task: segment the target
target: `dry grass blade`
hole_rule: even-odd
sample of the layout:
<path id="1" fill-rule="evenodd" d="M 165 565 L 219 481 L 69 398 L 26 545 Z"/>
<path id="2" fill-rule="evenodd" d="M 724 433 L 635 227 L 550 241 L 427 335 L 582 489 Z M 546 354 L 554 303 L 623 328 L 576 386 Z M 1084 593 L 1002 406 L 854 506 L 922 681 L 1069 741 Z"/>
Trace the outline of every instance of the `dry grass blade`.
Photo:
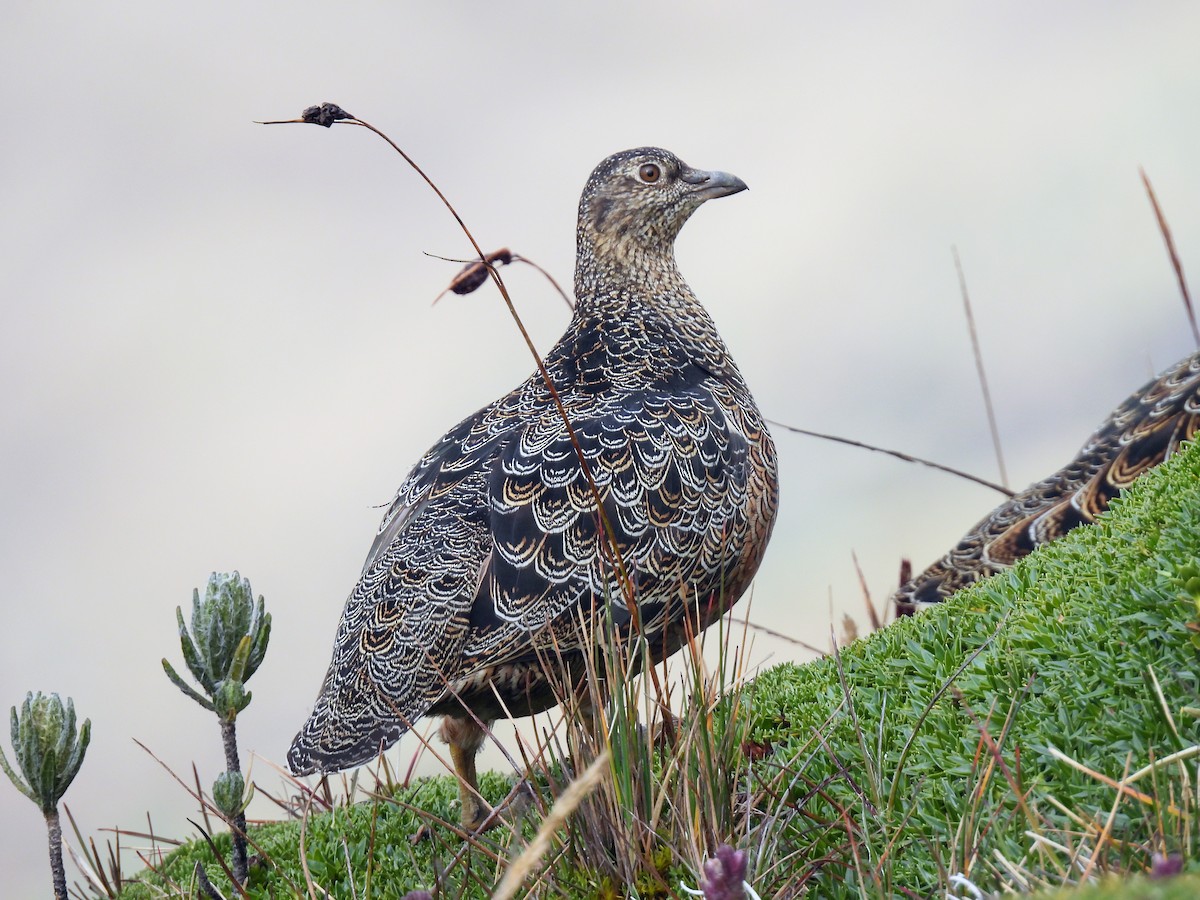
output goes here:
<path id="1" fill-rule="evenodd" d="M 819 656 L 826 656 L 826 650 L 800 640 L 780 631 L 744 618 L 729 616 L 729 622 L 742 625 L 748 629 L 756 631 L 784 641 L 814 653 Z"/>
<path id="2" fill-rule="evenodd" d="M 245 900 L 250 900 L 249 896 L 234 874 L 232 870 L 225 862 L 209 834 L 195 820 L 187 819 L 191 824 L 198 829 L 203 839 L 207 843 L 217 862 L 239 895 Z M 199 862 L 196 863 L 197 868 L 204 877 L 203 882 L 208 880 Z"/>
<path id="3" fill-rule="evenodd" d="M 210 881 L 201 863 L 197 861 L 193 871 L 193 875 L 202 894 L 210 900 L 225 900 L 224 897 Z"/>
<path id="4" fill-rule="evenodd" d="M 263 763 L 270 767 L 297 791 L 298 795 L 304 797 L 306 804 L 316 803 L 325 813 L 333 810 L 331 799 L 317 795 L 316 790 L 305 782 L 271 760 L 260 757 Z M 298 817 L 294 803 L 276 798 L 260 787 L 257 792 L 262 793 L 291 816 Z M 321 784 L 327 785 L 326 780 L 322 779 Z"/>
<path id="5" fill-rule="evenodd" d="M 967 285 L 957 248 L 952 248 L 953 255 L 958 278 L 977 371 L 981 387 L 988 421 L 1002 483 L 1007 490 L 1008 482 L 1001 444 L 980 347 Z"/>
<path id="6" fill-rule="evenodd" d="M 179 777 L 163 760 L 158 757 L 145 745 L 134 737 L 133 742 L 149 755 L 195 800 L 200 804 L 202 810 L 206 808 L 220 815 L 220 811 L 210 804 L 201 792 L 193 792 L 190 786 Z M 307 791 L 306 811 L 316 797 L 314 793 L 288 773 L 271 764 L 275 769 L 291 779 Z M 263 847 L 246 835 L 248 844 L 265 859 L 269 858 Z M 284 874 L 285 879 L 294 892 L 299 893 L 298 886 Z M 204 838 L 211 843 L 207 832 L 196 823 L 189 819 L 200 831 Z M 147 866 L 157 871 L 146 858 L 139 853 L 139 856 Z M 152 826 L 149 837 L 154 841 L 155 837 Z M 219 860 L 224 868 L 224 860 Z M 166 839 L 157 838 L 165 843 Z"/>
<path id="7" fill-rule="evenodd" d="M 992 736 L 988 726 L 991 716 L 990 711 L 986 718 L 981 719 L 970 706 L 961 691 L 956 687 L 951 688 L 956 701 L 964 709 L 979 731 L 981 748 L 985 748 L 989 757 L 989 766 L 998 767 L 1008 786 L 1011 795 L 1015 800 L 1028 821 L 1035 821 L 1037 817 L 1028 804 L 1028 791 L 1022 787 L 1019 776 L 1009 766 L 1005 760 L 1000 747 L 1005 744 L 1017 710 L 1017 706 L 1035 682 L 1032 676 L 1026 683 L 1024 690 L 1009 709 L 998 738 Z"/>
<path id="8" fill-rule="evenodd" d="M 872 632 L 880 630 L 884 624 L 873 603 L 867 583 L 856 553 L 852 550 L 852 558 L 862 594 Z"/>
<path id="9" fill-rule="evenodd" d="M 492 900 L 508 900 L 513 897 L 526 878 L 537 866 L 549 847 L 552 835 L 562 827 L 570 815 L 597 785 L 607 772 L 610 759 L 608 751 L 604 751 L 591 763 L 581 776 L 572 782 L 555 803 L 533 839 L 523 853 L 509 867 L 493 895 Z"/>
<path id="10" fill-rule="evenodd" d="M 1179 285 L 1194 340 L 1200 347 L 1200 328 L 1198 328 L 1194 307 L 1188 289 L 1181 262 L 1177 253 L 1172 235 L 1147 175 L 1143 169 L 1139 168 L 1139 172 L 1155 214 L 1162 235 Z"/>
<path id="11" fill-rule="evenodd" d="M 196 764 L 193 761 L 192 768 L 193 776 L 196 788 L 196 795 L 202 797 L 204 792 L 201 783 Z M 210 832 L 213 830 L 208 816 L 208 812 L 206 806 L 202 803 L 200 809 L 204 822 L 205 829 Z"/>
<path id="12" fill-rule="evenodd" d="M 99 853 L 93 840 L 85 841 L 69 807 L 63 803 L 64 811 L 82 851 L 82 860 L 70 844 L 64 841 L 69 855 L 91 890 L 97 895 L 107 897 L 116 897 L 123 883 L 120 861 L 120 839 L 121 831 L 117 830 L 117 848 L 115 854 L 110 842 L 109 847 L 109 870 L 112 876 L 111 882 L 106 874 L 104 861 Z"/>
<path id="13" fill-rule="evenodd" d="M 145 745 L 134 737 L 133 742 L 149 755 L 196 801 L 203 806 L 207 803 L 202 792 L 193 792 L 190 786 L 186 783 L 161 759 L 156 755 Z"/>
<path id="14" fill-rule="evenodd" d="M 1200 746 L 1194 745 L 1180 750 L 1167 756 L 1157 759 L 1123 779 L 1123 783 L 1127 785 L 1136 782 L 1148 774 L 1153 774 L 1162 768 L 1200 755 Z M 1188 777 L 1186 768 L 1181 767 L 1182 776 L 1186 779 Z"/>
<path id="15" fill-rule="evenodd" d="M 1015 492 L 1007 487 L 946 465 L 898 451 L 843 437 L 813 431 L 790 425 L 774 419 L 766 419 L 767 423 L 784 429 L 790 432 L 847 445 L 892 456 L 903 461 L 920 464 L 967 480 L 996 491 L 1008 497 L 1013 497 Z"/>
<path id="16" fill-rule="evenodd" d="M 532 267 L 546 278 L 564 301 L 568 308 L 573 311 L 574 309 L 574 303 L 555 278 L 545 269 L 527 257 L 514 254 L 513 259 L 514 262 L 522 262 Z"/>
<path id="17" fill-rule="evenodd" d="M 179 847 L 187 842 L 183 840 L 171 838 L 155 833 L 151 827 L 150 831 L 143 832 L 117 828 L 114 829 L 102 828 L 101 831 L 110 831 L 120 836 L 142 839 L 146 839 L 156 843 L 160 843 L 172 847 Z"/>
<path id="18" fill-rule="evenodd" d="M 312 794 L 310 794 L 302 814 L 300 826 L 299 845 L 301 867 L 310 900 L 317 900 L 316 889 L 308 862 L 307 841 L 307 828 L 310 812 Z"/>
<path id="19" fill-rule="evenodd" d="M 1081 876 L 1081 881 L 1086 883 L 1090 878 L 1105 845 L 1109 842 L 1113 826 L 1121 801 L 1121 795 L 1119 791 L 1114 800 L 1108 816 L 1084 871 Z M 1131 751 L 1126 757 L 1122 783 L 1127 775 L 1132 759 Z"/>
<path id="20" fill-rule="evenodd" d="M 1055 758 L 1117 791 L 1119 796 L 1126 795 L 1146 805 L 1153 806 L 1156 802 L 1152 796 L 1130 787 L 1124 778 L 1116 780 L 1085 765 L 1075 760 L 1052 745 L 1048 745 L 1047 752 Z M 1178 810 L 1173 807 L 1169 807 L 1171 812 L 1178 814 Z"/>

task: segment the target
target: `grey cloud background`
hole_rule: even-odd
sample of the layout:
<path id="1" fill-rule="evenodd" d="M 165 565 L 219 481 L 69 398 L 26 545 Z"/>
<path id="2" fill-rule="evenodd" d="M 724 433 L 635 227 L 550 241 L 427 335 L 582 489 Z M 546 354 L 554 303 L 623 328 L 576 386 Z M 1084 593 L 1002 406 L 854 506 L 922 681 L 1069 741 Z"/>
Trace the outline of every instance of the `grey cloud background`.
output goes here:
<path id="1" fill-rule="evenodd" d="M 645 3 L 349 4 L 334 12 L 275 3 L 228 11 L 183 4 L 6 4 L 0 58 L 7 101 L 0 143 L 0 410 L 0 551 L 4 612 L 0 641 L 0 706 L 38 689 L 70 695 L 95 725 L 93 748 L 67 799 L 85 829 L 143 826 L 147 809 L 164 833 L 185 834 L 191 802 L 130 739 L 138 737 L 181 773 L 195 760 L 208 782 L 222 763 L 215 725 L 165 680 L 159 658 L 179 659 L 172 616 L 213 569 L 239 568 L 267 598 L 276 632 L 240 729 L 244 749 L 278 762 L 317 691 L 342 601 L 355 578 L 384 504 L 418 455 L 452 423 L 526 376 L 532 365 L 494 292 L 428 305 L 457 268 L 422 255 L 466 256 L 470 249 L 436 199 L 382 142 L 360 129 L 253 126 L 330 99 L 386 130 L 437 179 L 486 247 L 510 245 L 570 284 L 577 194 L 592 166 L 611 151 L 654 142 L 699 166 L 735 171 L 752 191 L 705 207 L 686 228 L 677 247 L 682 268 L 715 317 L 768 415 L 793 424 L 879 443 L 996 478 L 950 251 L 956 245 L 966 268 L 1013 484 L 1020 487 L 1059 466 L 1127 392 L 1192 349 L 1173 276 L 1137 173 L 1147 168 L 1187 266 L 1200 273 L 1200 68 L 1195 64 L 1200 8 L 1182 3 L 963 4 Z M 923 567 L 998 500 L 984 489 L 883 457 L 781 433 L 783 514 L 754 592 L 752 618 L 821 645 L 843 610 L 861 613 L 852 549 L 877 597 L 887 594 L 902 554 Z M 0 785 L 0 864 L 14 897 L 45 893 L 44 836 L 32 805 Z M 561 302 L 533 270 L 510 268 L 505 277 L 540 347 L 548 348 L 567 320 Z M 756 638 L 755 661 L 795 658 L 790 645 Z"/>

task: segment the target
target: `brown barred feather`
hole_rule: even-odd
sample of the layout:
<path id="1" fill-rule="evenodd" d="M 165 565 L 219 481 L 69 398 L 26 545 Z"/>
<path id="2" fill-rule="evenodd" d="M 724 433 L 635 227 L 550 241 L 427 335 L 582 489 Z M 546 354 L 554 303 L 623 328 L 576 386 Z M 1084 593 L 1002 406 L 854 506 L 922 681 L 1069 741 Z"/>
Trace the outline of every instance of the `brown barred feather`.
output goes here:
<path id="1" fill-rule="evenodd" d="M 902 586 L 893 596 L 898 615 L 907 615 L 946 598 L 975 581 L 1002 570 L 1041 545 L 1058 538 L 1076 526 L 1091 523 L 1108 508 L 1110 502 L 1139 477 L 1174 454 L 1182 442 L 1194 439 L 1200 430 L 1200 353 L 1195 353 L 1161 374 L 1123 402 L 1087 441 L 1075 459 L 1059 471 L 1010 498 L 972 528 L 948 554 Z"/>
<path id="2" fill-rule="evenodd" d="M 556 702 L 542 667 L 546 650 L 570 663 L 586 645 L 579 621 L 609 602 L 617 625 L 631 627 L 619 580 L 601 540 L 593 495 L 567 431 L 540 374 L 455 426 L 419 460 L 396 494 L 344 609 L 327 675 L 313 710 L 287 755 L 295 774 L 341 770 L 370 760 L 427 713 L 454 718 L 445 728 L 465 780 L 473 780 L 473 746 L 454 735 L 471 733 L 468 710 L 486 723 L 508 710 L 519 716 L 544 710 Z M 658 659 L 681 646 L 686 609 L 699 610 L 702 628 L 740 598 L 760 563 L 775 517 L 778 493 L 775 448 L 757 407 L 712 320 L 679 274 L 673 243 L 682 223 L 706 200 L 744 190 L 743 182 L 724 173 L 693 170 L 665 150 L 645 148 L 609 156 L 592 174 L 580 199 L 574 318 L 544 361 L 580 444 L 637 600 L 637 612 Z M 477 822 L 481 811 L 464 810 L 464 823 Z"/>

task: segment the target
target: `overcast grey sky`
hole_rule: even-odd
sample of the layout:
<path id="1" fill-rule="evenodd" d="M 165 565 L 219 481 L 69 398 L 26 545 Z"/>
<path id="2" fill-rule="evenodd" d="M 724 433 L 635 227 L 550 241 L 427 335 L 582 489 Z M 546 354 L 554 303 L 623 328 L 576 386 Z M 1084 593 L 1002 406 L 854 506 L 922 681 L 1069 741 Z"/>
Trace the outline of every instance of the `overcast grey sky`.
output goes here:
<path id="1" fill-rule="evenodd" d="M 1184 262 L 1200 279 L 1200 65 L 1200 7 L 1186 3 L 678 3 L 647 0 L 598 4 L 340 4 L 336 13 L 284 3 L 246 5 L 5 3 L 0 66 L 8 104 L 0 144 L 0 404 L 0 550 L 5 626 L 0 632 L 0 707 L 19 703 L 28 689 L 69 694 L 94 725 L 93 746 L 67 801 L 87 831 L 115 825 L 186 834 L 193 804 L 130 739 L 137 737 L 182 773 L 195 761 L 208 782 L 222 764 L 215 723 L 168 684 L 158 660 L 180 661 L 173 612 L 214 569 L 241 569 L 275 614 L 274 638 L 239 726 L 244 749 L 278 763 L 319 688 L 338 615 L 388 500 L 413 461 L 450 425 L 527 376 L 532 365 L 494 291 L 429 305 L 458 267 L 422 255 L 466 256 L 470 249 L 436 199 L 382 142 L 361 129 L 254 126 L 328 99 L 386 130 L 438 180 L 486 248 L 508 245 L 570 284 L 577 196 L 590 169 L 610 152 L 648 143 L 668 147 L 693 165 L 736 172 L 752 190 L 705 207 L 683 231 L 677 253 L 688 280 L 713 314 L 769 417 L 880 444 L 997 478 L 950 249 L 957 246 L 969 282 L 1012 482 L 1020 487 L 1062 465 L 1112 407 L 1150 375 L 1192 350 L 1171 269 L 1137 172 L 1144 165 L 1170 220 Z M 843 610 L 860 613 L 852 550 L 877 597 L 891 589 L 902 554 L 925 566 L 1000 498 L 982 488 L 878 455 L 781 433 L 782 516 L 755 589 L 751 617 L 821 645 Z M 33 805 L 0 784 L 0 864 L 13 897 L 45 894 L 44 837 Z M 565 307 L 534 271 L 513 267 L 505 278 L 542 349 L 566 324 Z M 757 639 L 755 661 L 796 658 L 788 644 Z"/>

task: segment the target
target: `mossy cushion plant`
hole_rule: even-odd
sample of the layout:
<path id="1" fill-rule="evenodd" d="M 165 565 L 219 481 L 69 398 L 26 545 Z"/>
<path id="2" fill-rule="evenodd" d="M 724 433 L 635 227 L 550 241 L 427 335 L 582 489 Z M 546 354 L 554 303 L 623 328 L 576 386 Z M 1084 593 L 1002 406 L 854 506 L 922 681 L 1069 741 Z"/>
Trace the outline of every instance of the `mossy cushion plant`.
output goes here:
<path id="1" fill-rule="evenodd" d="M 776 850 L 790 850 L 795 865 L 756 880 L 756 869 L 767 870 L 752 848 L 749 881 L 766 897 L 805 883 L 815 897 L 943 896 L 949 875 L 961 873 L 986 892 L 1008 885 L 1031 888 L 1078 880 L 1091 858 L 1092 873 L 1146 869 L 1151 851 L 1188 852 L 1192 834 L 1183 813 L 1195 813 L 1194 802 L 1178 790 L 1178 765 L 1165 766 L 1134 784 L 1144 800 L 1118 794 L 1108 783 L 1196 742 L 1196 721 L 1179 715 L 1181 707 L 1197 705 L 1200 665 L 1188 625 L 1198 615 L 1187 577 L 1200 557 L 1200 452 L 1191 447 L 1138 482 L 1096 526 L 1080 529 L 936 608 L 888 627 L 830 657 L 805 665 L 784 664 L 762 674 L 752 687 L 755 744 L 772 749 L 755 767 L 755 777 L 780 785 Z M 378 856 L 371 896 L 401 896 L 410 888 L 434 886 L 429 849 L 411 849 L 405 839 L 418 822 L 402 809 L 380 806 L 311 816 L 306 841 L 332 882 L 343 838 L 363 867 L 354 874 L 361 895 L 372 826 Z M 270 839 L 269 856 L 301 885 L 298 823 L 250 830 Z M 444 779 L 427 783 L 407 801 L 453 820 L 454 784 Z M 473 875 L 452 875 L 468 896 L 486 897 L 495 862 L 477 862 Z M 250 876 L 251 898 L 288 888 L 281 875 Z M 503 795 L 507 783 L 498 777 L 488 782 L 491 802 Z M 180 851 L 194 861 L 208 851 L 193 845 Z M 187 865 L 174 869 L 186 884 Z"/>
<path id="2" fill-rule="evenodd" d="M 462 843 L 449 833 L 436 833 L 432 839 L 414 843 L 411 839 L 428 818 L 457 822 L 458 786 L 452 777 L 422 779 L 412 786 L 395 791 L 391 802 L 363 802 L 308 816 L 303 836 L 308 870 L 307 877 L 300 860 L 301 825 L 296 820 L 249 827 L 251 869 L 242 890 L 253 900 L 308 895 L 306 878 L 333 897 L 365 896 L 369 881 L 372 900 L 405 897 L 409 891 L 435 887 L 435 868 L 444 868 Z M 120 893 L 123 900 L 194 896 L 194 870 L 198 861 L 208 872 L 214 883 L 221 884 L 220 870 L 207 843 L 200 838 L 174 850 L 158 869 L 160 875 L 145 873 L 142 883 L 131 884 Z M 494 866 L 476 862 L 471 872 L 454 866 L 443 883 L 472 886 L 464 896 L 486 897 L 498 877 Z M 490 803 L 499 803 L 511 789 L 510 780 L 492 771 L 480 776 L 480 790 Z M 218 853 L 229 853 L 229 833 L 212 836 Z"/>
<path id="3" fill-rule="evenodd" d="M 941 607 L 899 622 L 831 657 L 806 666 L 783 665 L 764 674 L 755 684 L 756 738 L 776 741 L 775 763 L 799 772 L 791 799 L 805 803 L 792 837 L 806 859 L 826 861 L 813 886 L 824 896 L 857 896 L 858 880 L 868 880 L 867 893 L 907 890 L 924 897 L 935 892 L 948 873 L 963 872 L 982 888 L 1013 880 L 1002 858 L 1019 870 L 1051 878 L 1071 857 L 1029 836 L 1031 831 L 1064 846 L 1079 845 L 1085 821 L 1104 825 L 1114 808 L 1116 790 L 1064 760 L 1064 756 L 1113 780 L 1196 742 L 1195 720 L 1177 718 L 1179 709 L 1196 701 L 1199 665 L 1187 625 L 1197 608 L 1184 583 L 1200 555 L 1200 453 L 1192 447 L 1136 484 L 1097 526 L 1079 529 L 1006 572 L 960 593 Z M 1133 867 L 1149 862 L 1153 834 L 1161 827 L 1166 842 L 1185 838 L 1186 823 L 1167 809 L 1127 798 L 1117 805 L 1109 828 Z M 1157 772 L 1157 787 L 1165 796 L 1178 768 Z M 1144 794 L 1156 793 L 1149 775 L 1137 785 Z M 1161 685 L 1164 702 L 1158 701 L 1151 670 Z"/>
<path id="4" fill-rule="evenodd" d="M 1037 894 L 1037 900 L 1193 900 L 1200 895 L 1200 875 L 1181 875 L 1160 880 L 1150 880 L 1141 876 L 1127 879 L 1116 877 L 1109 877 L 1097 884 Z"/>

